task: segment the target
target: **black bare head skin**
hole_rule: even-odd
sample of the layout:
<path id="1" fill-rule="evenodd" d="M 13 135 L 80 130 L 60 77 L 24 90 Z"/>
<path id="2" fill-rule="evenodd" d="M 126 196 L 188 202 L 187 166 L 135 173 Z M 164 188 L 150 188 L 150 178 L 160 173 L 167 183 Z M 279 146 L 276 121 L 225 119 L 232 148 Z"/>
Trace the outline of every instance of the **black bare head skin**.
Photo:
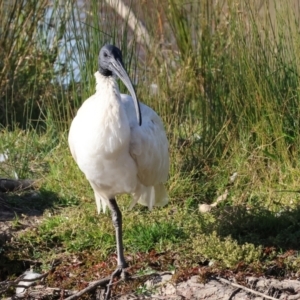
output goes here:
<path id="1" fill-rule="evenodd" d="M 114 67 L 115 62 L 119 62 L 123 67 L 122 55 L 121 50 L 113 45 L 107 44 L 101 48 L 99 55 L 98 61 L 99 67 L 99 71 L 102 75 L 107 76 L 112 76 L 114 70 L 113 65 Z"/>
<path id="2" fill-rule="evenodd" d="M 125 85 L 129 91 L 132 97 L 136 111 L 137 121 L 140 126 L 142 123 L 142 119 L 139 102 L 138 100 L 130 78 L 129 77 L 124 67 L 122 59 L 122 55 L 121 50 L 116 47 L 112 45 L 107 44 L 101 48 L 98 61 L 99 65 L 99 73 L 106 77 L 114 75 L 118 77 Z"/>

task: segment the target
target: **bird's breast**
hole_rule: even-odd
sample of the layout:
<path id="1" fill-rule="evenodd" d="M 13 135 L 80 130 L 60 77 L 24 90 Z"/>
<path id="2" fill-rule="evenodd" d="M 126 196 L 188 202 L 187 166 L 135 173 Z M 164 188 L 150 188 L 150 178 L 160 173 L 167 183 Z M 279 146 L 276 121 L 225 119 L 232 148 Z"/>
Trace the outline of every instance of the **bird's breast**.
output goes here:
<path id="1" fill-rule="evenodd" d="M 98 82 L 96 93 L 84 102 L 73 121 L 70 128 L 69 137 L 69 143 L 72 154 L 78 165 L 81 170 L 92 185 L 104 197 L 108 199 L 120 193 L 131 193 L 135 191 L 137 184 L 137 166 L 130 154 L 130 144 L 131 134 L 130 123 L 124 106 L 121 101 L 119 91 L 114 81 L 105 79 Z"/>
<path id="2" fill-rule="evenodd" d="M 81 141 L 82 147 L 87 148 L 86 151 L 91 151 L 103 155 L 108 155 L 119 152 L 124 148 L 128 148 L 130 137 L 130 128 L 126 113 L 123 108 L 118 102 L 115 95 L 111 95 L 111 99 L 102 102 L 101 94 L 95 97 L 88 99 L 80 109 L 74 121 L 77 123 L 77 135 L 76 140 Z"/>
<path id="3" fill-rule="evenodd" d="M 80 109 L 71 126 L 69 137 L 70 147 L 74 149 L 72 152 L 80 169 L 86 176 L 89 181 L 95 184 L 104 191 L 111 195 L 124 191 L 129 192 L 135 188 L 136 182 L 136 166 L 129 153 L 130 135 L 130 129 L 126 114 L 123 108 L 109 103 L 106 108 L 103 104 L 96 109 L 96 105 L 91 102 L 83 105 Z M 129 174 L 133 174 L 132 178 L 127 178 Z M 116 180 L 118 176 L 119 180 Z"/>

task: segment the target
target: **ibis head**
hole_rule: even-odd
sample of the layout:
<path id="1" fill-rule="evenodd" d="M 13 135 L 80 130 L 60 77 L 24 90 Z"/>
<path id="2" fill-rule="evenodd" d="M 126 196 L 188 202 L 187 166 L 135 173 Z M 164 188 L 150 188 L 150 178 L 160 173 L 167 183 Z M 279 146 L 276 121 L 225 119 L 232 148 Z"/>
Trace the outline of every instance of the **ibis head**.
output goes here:
<path id="1" fill-rule="evenodd" d="M 139 125 L 143 124 L 142 123 L 142 119 L 140 110 L 140 106 L 134 89 L 131 81 L 124 67 L 122 59 L 122 55 L 121 50 L 116 47 L 112 45 L 107 44 L 101 48 L 99 55 L 99 61 L 98 59 L 99 67 L 99 72 L 104 76 L 110 76 L 117 75 L 120 79 L 125 85 L 129 91 L 132 97 L 136 111 L 137 119 Z"/>

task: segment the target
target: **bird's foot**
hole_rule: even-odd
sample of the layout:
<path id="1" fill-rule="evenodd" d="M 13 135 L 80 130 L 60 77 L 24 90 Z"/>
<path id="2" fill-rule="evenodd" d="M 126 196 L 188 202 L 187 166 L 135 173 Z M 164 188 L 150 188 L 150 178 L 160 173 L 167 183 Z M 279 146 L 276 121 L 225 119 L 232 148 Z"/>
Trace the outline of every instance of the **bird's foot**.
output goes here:
<path id="1" fill-rule="evenodd" d="M 111 275 L 109 283 L 107 285 L 105 296 L 105 300 L 109 300 L 110 298 L 111 292 L 111 288 L 115 277 L 121 277 L 123 280 L 127 279 L 128 275 L 128 274 L 125 270 L 125 268 L 118 266 L 118 267 Z"/>

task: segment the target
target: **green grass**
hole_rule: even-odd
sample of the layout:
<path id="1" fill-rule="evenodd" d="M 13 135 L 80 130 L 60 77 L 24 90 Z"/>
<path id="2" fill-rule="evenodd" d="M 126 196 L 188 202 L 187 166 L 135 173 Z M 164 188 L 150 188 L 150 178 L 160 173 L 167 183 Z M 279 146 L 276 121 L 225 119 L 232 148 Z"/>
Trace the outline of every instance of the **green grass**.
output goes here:
<path id="1" fill-rule="evenodd" d="M 155 42 L 165 38 L 160 49 L 145 48 L 145 61 L 136 59 L 137 45 L 133 42 L 125 22 L 122 36 L 118 31 L 119 26 L 116 16 L 110 19 L 110 24 L 100 24 L 96 11 L 105 4 L 91 1 L 91 13 L 76 31 L 74 49 L 61 72 L 70 67 L 72 58 L 79 63 L 81 82 L 71 81 L 70 86 L 64 87 L 55 81 L 54 61 L 50 59 L 48 51 L 37 43 L 38 34 L 29 37 L 18 27 L 9 29 L 2 24 L 2 30 L 12 30 L 20 44 L 29 43 L 33 54 L 38 48 L 43 65 L 36 61 L 30 61 L 31 65 L 24 64 L 13 81 L 0 78 L 1 100 L 4 104 L 0 145 L 0 153 L 8 152 L 8 160 L 0 164 L 0 177 L 38 178 L 39 190 L 36 200 L 25 194 L 9 195 L 7 201 L 13 207 L 39 210 L 43 217 L 31 228 L 15 233 L 13 241 L 1 247 L 1 253 L 11 263 L 17 260 L 37 260 L 46 270 L 53 260 L 63 257 L 68 261 L 77 255 L 83 262 L 82 270 L 88 270 L 104 261 L 110 269 L 114 267 L 115 239 L 110 213 L 97 215 L 92 190 L 70 155 L 67 142 L 69 124 L 83 100 L 93 93 L 95 88 L 93 74 L 96 70 L 98 52 L 103 42 L 112 42 L 122 47 L 126 66 L 132 76 L 140 78 L 137 87 L 138 97 L 157 111 L 164 121 L 170 144 L 170 173 L 167 185 L 170 197 L 168 206 L 150 211 L 138 205 L 129 211 L 129 196 L 119 196 L 118 202 L 124 217 L 124 246 L 131 265 L 145 269 L 149 266 L 164 269 L 176 266 L 177 271 L 211 262 L 211 271 L 218 272 L 228 269 L 238 272 L 241 268 L 262 272 L 273 264 L 281 265 L 278 276 L 299 270 L 300 229 L 299 194 L 300 179 L 299 150 L 299 49 L 300 41 L 296 30 L 298 22 L 292 10 L 281 1 L 273 16 L 265 6 L 263 17 L 257 19 L 254 7 L 246 6 L 237 7 L 233 1 L 228 1 L 228 7 L 209 8 L 210 1 L 202 1 L 184 5 L 182 1 L 170 0 L 166 6 L 152 5 L 146 15 L 140 14 Z M 78 14 L 75 3 L 71 3 L 71 14 L 66 14 L 57 31 L 57 38 L 63 45 L 66 41 L 60 36 L 68 19 L 74 27 L 74 17 Z M 228 197 L 205 215 L 197 207 L 203 203 L 212 204 L 228 189 Z M 15 57 L 25 60 L 28 50 L 11 46 Z M 153 25 L 160 17 L 167 24 L 160 33 Z M 149 94 L 150 83 L 159 84 L 158 96 Z M 3 70 L 15 69 L 15 62 L 4 60 Z M 237 176 L 234 182 L 230 182 L 230 177 L 236 171 Z M 22 20 L 23 12 L 13 17 Z M 15 224 L 22 222 L 22 218 L 16 217 Z M 5 13 L 1 1 L 0 15 Z M 30 84 L 22 85 L 26 77 Z M 172 40 L 172 49 L 167 47 Z M 13 110 L 4 109 L 12 105 Z M 86 44 L 81 41 L 86 36 Z"/>

